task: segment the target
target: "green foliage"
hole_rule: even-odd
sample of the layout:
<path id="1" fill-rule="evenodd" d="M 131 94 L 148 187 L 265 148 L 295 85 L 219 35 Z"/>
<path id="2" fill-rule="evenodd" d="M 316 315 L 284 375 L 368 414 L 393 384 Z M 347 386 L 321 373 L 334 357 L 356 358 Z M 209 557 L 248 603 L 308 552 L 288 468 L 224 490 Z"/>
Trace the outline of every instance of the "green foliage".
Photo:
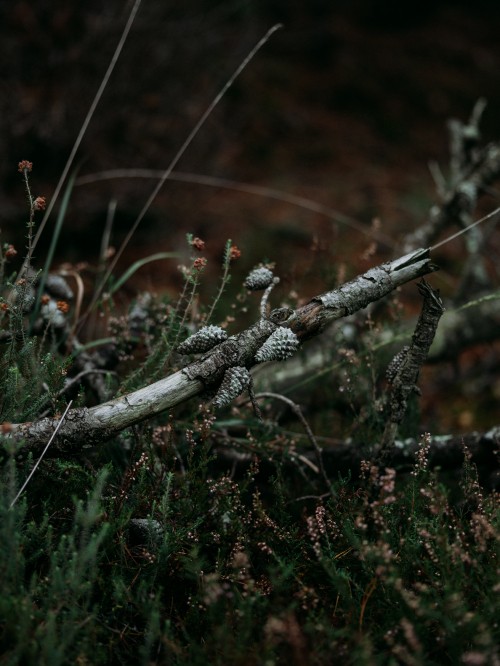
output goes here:
<path id="1" fill-rule="evenodd" d="M 22 344 L 13 341 L 11 348 L 4 350 L 4 355 L 0 357 L 0 421 L 27 421 L 34 420 L 47 405 L 55 406 L 60 404 L 59 393 L 63 386 L 69 360 L 56 356 L 51 353 L 43 353 L 41 341 L 34 338 L 26 339 Z"/>
<path id="2" fill-rule="evenodd" d="M 365 464 L 362 479 L 334 482 L 332 497 L 320 499 L 321 484 L 312 477 L 307 482 L 318 498 L 298 499 L 301 486 L 282 458 L 275 456 L 271 478 L 256 454 L 238 481 L 222 470 L 215 471 L 210 441 L 216 425 L 204 414 L 190 431 L 179 431 L 166 445 L 164 429 L 156 429 L 144 451 L 132 453 L 125 471 L 102 470 L 96 483 L 86 474 L 86 499 L 71 499 L 73 486 L 58 488 L 57 501 L 46 484 L 29 488 L 16 506 L 9 508 L 19 481 L 13 461 L 3 469 L 0 514 L 0 571 L 4 587 L 0 603 L 0 646 L 4 663 L 64 664 L 68 663 L 249 664 L 272 663 L 351 664 L 396 663 L 420 664 L 467 663 L 468 655 L 480 655 L 484 663 L 493 663 L 498 629 L 495 605 L 498 510 L 495 496 L 483 497 L 474 467 L 466 460 L 458 497 L 451 503 L 449 492 L 426 467 L 424 441 L 418 463 L 410 475 Z M 141 518 L 141 530 L 134 529 L 134 519 Z"/>
<path id="3" fill-rule="evenodd" d="M 2 572 L 3 592 L 0 603 L 1 630 L 0 644 L 5 663 L 14 664 L 29 663 L 52 664 L 64 664 L 78 659 L 81 653 L 94 649 L 92 638 L 96 630 L 92 609 L 94 588 L 98 575 L 97 565 L 100 560 L 99 553 L 108 531 L 108 525 L 101 519 L 100 496 L 106 474 L 101 474 L 86 502 L 80 501 L 75 504 L 73 520 L 56 532 L 47 511 L 41 520 L 36 521 L 28 515 L 25 501 L 11 506 L 14 471 L 11 465 L 3 475 L 0 535 L 3 543 L 0 568 Z"/>

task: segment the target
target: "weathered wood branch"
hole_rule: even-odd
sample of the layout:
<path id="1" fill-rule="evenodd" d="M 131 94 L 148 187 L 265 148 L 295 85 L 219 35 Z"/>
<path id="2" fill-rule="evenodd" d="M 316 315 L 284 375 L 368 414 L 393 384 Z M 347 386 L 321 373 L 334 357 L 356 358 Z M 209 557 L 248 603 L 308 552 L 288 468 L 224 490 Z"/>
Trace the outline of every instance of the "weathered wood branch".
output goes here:
<path id="1" fill-rule="evenodd" d="M 444 311 L 443 304 L 438 291 L 434 290 L 422 279 L 418 286 L 423 298 L 422 309 L 410 345 L 404 349 L 404 353 L 399 353 L 400 358 L 393 370 L 393 376 L 389 378 L 391 386 L 388 401 L 388 416 L 382 437 L 379 452 L 381 461 L 393 446 L 397 432 L 406 412 L 408 400 L 410 396 L 416 388 L 419 372 L 426 360 L 438 326 L 439 321 Z"/>
<path id="2" fill-rule="evenodd" d="M 218 385 L 227 369 L 237 366 L 249 368 L 256 364 L 255 353 L 279 326 L 289 327 L 301 342 L 321 333 L 330 322 L 354 313 L 388 294 L 401 285 L 437 270 L 430 258 L 430 250 L 419 249 L 395 260 L 373 268 L 340 287 L 313 298 L 309 303 L 295 311 L 275 310 L 267 317 L 218 345 L 200 359 L 168 377 L 134 392 L 91 408 L 79 408 L 70 410 L 52 446 L 62 453 L 76 452 L 87 446 L 91 446 L 112 437 L 124 429 L 152 417 Z M 35 455 L 41 451 L 57 424 L 58 418 L 46 418 L 32 423 L 12 424 L 9 436 L 4 438 L 3 446 L 16 454 L 20 448 Z"/>
<path id="3" fill-rule="evenodd" d="M 472 432 L 459 435 L 429 436 L 428 468 L 434 468 L 439 467 L 448 470 L 460 468 L 464 462 L 465 450 L 470 457 L 472 462 L 496 476 L 499 464 L 498 453 L 500 442 L 500 426 L 495 426 L 486 432 Z M 323 447 L 323 460 L 328 474 L 357 470 L 362 459 L 369 458 L 369 454 L 363 452 L 363 447 L 357 447 L 347 443 L 343 443 L 336 447 Z M 420 444 L 417 439 L 411 438 L 403 440 L 396 440 L 383 463 L 388 466 L 409 467 L 415 463 Z M 498 485 L 498 478 L 491 477 L 490 482 L 494 488 Z M 314 457 L 312 452 L 307 455 L 312 461 Z"/>
<path id="4" fill-rule="evenodd" d="M 356 332 L 355 346 L 362 349 L 368 345 L 376 348 L 384 346 L 392 349 L 396 345 L 401 348 L 401 332 L 397 333 L 386 327 L 377 334 L 368 330 L 358 335 L 357 331 L 360 325 L 351 318 L 346 320 L 346 339 L 342 330 L 338 330 L 341 322 L 331 327 L 321 336 L 311 342 L 306 356 L 302 354 L 294 356 L 286 363 L 278 367 L 260 366 L 254 374 L 255 390 L 268 390 L 272 386 L 274 391 L 282 392 L 313 377 L 327 372 L 331 382 L 335 375 L 338 371 L 338 358 L 334 359 L 332 352 L 336 345 L 349 346 L 350 337 Z M 485 295 L 469 306 L 458 309 L 446 309 L 441 320 L 427 358 L 426 364 L 434 364 L 457 359 L 463 351 L 480 344 L 493 342 L 500 338 L 500 292 Z M 408 343 L 411 337 L 411 332 L 416 323 L 416 318 L 408 320 Z"/>
<path id="5" fill-rule="evenodd" d="M 484 472 L 491 473 L 489 483 L 492 488 L 498 488 L 499 481 L 498 474 L 499 463 L 498 454 L 500 443 L 500 426 L 496 425 L 486 432 L 473 432 L 457 435 L 429 436 L 426 442 L 428 446 L 427 464 L 430 469 L 438 467 L 444 470 L 459 469 L 463 464 L 466 451 L 472 462 Z M 347 440 L 329 445 L 322 443 L 322 456 L 326 473 L 332 478 L 337 475 L 349 473 L 358 474 L 362 460 L 371 460 L 373 453 L 370 446 L 355 445 Z M 410 469 L 415 464 L 420 445 L 418 438 L 397 439 L 384 460 L 384 465 Z M 223 446 L 216 446 L 217 457 L 223 462 L 229 460 L 233 464 L 245 467 L 251 463 L 253 455 Z M 312 449 L 307 451 L 301 450 L 302 455 L 312 462 L 316 461 L 316 452 Z"/>
<path id="6" fill-rule="evenodd" d="M 480 136 L 478 124 L 485 103 L 480 100 L 474 111 L 470 120 L 465 124 L 455 120 L 449 123 L 451 138 L 451 152 L 450 169 L 452 176 L 452 181 L 449 186 L 442 184 L 439 192 L 441 200 L 440 204 L 431 207 L 427 221 L 405 237 L 402 251 L 408 252 L 417 247 L 430 247 L 444 229 L 456 223 L 465 228 L 469 224 L 478 199 L 488 186 L 500 176 L 500 143 L 496 142 L 480 147 L 479 142 Z"/>

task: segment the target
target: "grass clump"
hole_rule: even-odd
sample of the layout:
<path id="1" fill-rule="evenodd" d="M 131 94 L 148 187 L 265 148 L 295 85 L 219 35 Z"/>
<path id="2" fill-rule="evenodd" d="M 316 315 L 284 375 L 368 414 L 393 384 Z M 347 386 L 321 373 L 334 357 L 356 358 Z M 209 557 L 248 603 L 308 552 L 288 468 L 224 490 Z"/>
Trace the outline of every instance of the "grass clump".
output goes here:
<path id="1" fill-rule="evenodd" d="M 302 497 L 304 482 L 284 456 L 254 455 L 235 476 L 216 463 L 212 441 L 218 425 L 207 412 L 189 429 L 159 427 L 130 453 L 123 469 L 101 467 L 96 483 L 89 474 L 80 473 L 82 499 L 76 497 L 74 484 L 59 485 L 56 498 L 42 477 L 36 477 L 20 502 L 10 507 L 19 479 L 13 460 L 2 469 L 0 564 L 3 584 L 0 619 L 0 644 L 4 663 L 90 663 L 227 664 L 295 663 L 392 664 L 495 663 L 497 637 L 498 497 L 482 493 L 474 467 L 466 458 L 460 483 L 453 495 L 426 466 L 424 439 L 419 462 L 410 474 L 365 463 L 359 480 L 340 479 L 332 484 L 332 495 L 323 496 L 316 476 L 306 479 L 310 496 Z M 75 463 L 66 468 L 75 477 Z"/>

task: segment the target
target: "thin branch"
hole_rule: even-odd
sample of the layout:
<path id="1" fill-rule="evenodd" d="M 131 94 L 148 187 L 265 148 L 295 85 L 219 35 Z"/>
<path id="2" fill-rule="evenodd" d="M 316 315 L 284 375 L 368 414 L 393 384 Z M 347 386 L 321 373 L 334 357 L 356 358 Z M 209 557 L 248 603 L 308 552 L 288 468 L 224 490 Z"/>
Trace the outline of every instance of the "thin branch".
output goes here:
<path id="1" fill-rule="evenodd" d="M 475 221 L 469 225 L 443 240 L 435 244 L 429 249 L 434 250 L 461 236 L 481 224 L 487 221 L 498 217 L 500 213 L 500 207 L 498 207 L 481 218 Z"/>
<path id="2" fill-rule="evenodd" d="M 464 461 L 464 449 L 466 449 L 473 463 L 477 465 L 483 475 L 490 473 L 493 477 L 489 480 L 495 488 L 498 481 L 494 478 L 499 467 L 500 425 L 496 425 L 486 432 L 471 432 L 459 434 L 430 435 L 429 442 L 428 465 L 430 469 L 437 467 L 448 470 L 461 468 Z M 358 475 L 362 460 L 370 460 L 371 442 L 361 443 L 353 445 L 352 441 L 337 441 L 333 444 L 322 446 L 322 455 L 326 472 L 329 477 L 347 474 Z M 384 464 L 389 466 L 412 470 L 420 447 L 421 438 L 408 438 L 403 440 L 398 438 L 389 452 Z M 251 464 L 251 456 L 240 455 L 233 449 L 219 448 L 216 453 L 224 460 L 229 457 L 240 469 Z M 303 456 L 315 461 L 316 455 L 315 450 L 303 451 Z M 317 495 L 306 496 L 302 499 L 319 499 L 328 495 Z"/>
<path id="3" fill-rule="evenodd" d="M 407 252 L 417 247 L 430 247 L 434 249 L 447 243 L 451 240 L 474 228 L 491 217 L 498 214 L 500 210 L 498 208 L 487 216 L 472 224 L 468 223 L 473 211 L 477 204 L 478 195 L 485 191 L 491 183 L 500 176 L 500 142 L 488 144 L 478 152 L 466 173 L 462 172 L 462 176 L 447 192 L 442 203 L 431 207 L 427 221 L 405 237 L 402 245 L 403 251 Z M 444 229 L 456 223 L 463 227 L 460 232 L 438 243 L 433 243 Z"/>
<path id="4" fill-rule="evenodd" d="M 272 281 L 265 290 L 261 298 L 260 305 L 260 314 L 262 318 L 266 317 L 268 308 L 268 302 L 271 292 L 274 288 L 280 281 L 280 277 L 273 277 Z"/>
<path id="5" fill-rule="evenodd" d="M 322 450 L 318 443 L 316 438 L 302 412 L 299 405 L 290 399 L 280 394 L 269 392 L 263 392 L 255 395 L 255 399 L 262 398 L 270 398 L 279 400 L 288 405 L 301 422 L 311 443 L 315 451 L 319 470 L 327 488 L 331 496 L 334 496 L 332 489 L 331 483 L 326 473 L 323 461 Z"/>

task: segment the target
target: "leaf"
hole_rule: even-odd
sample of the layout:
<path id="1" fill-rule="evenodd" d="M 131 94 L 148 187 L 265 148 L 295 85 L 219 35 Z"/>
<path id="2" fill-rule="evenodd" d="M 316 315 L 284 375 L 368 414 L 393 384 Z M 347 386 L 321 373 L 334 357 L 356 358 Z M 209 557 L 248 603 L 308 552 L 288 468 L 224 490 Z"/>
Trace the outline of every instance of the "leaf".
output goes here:
<path id="1" fill-rule="evenodd" d="M 143 266 L 148 263 L 159 260 L 178 257 L 179 253 L 163 252 L 157 253 L 144 258 L 133 263 L 114 284 L 107 293 L 112 294 L 122 287 L 124 283 L 128 281 L 133 274 Z"/>

